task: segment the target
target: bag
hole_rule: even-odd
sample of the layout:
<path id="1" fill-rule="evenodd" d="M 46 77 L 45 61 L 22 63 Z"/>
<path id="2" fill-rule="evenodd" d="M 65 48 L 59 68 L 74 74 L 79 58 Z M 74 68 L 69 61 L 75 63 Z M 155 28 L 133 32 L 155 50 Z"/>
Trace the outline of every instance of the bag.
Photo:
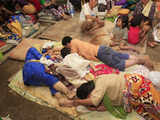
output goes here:
<path id="1" fill-rule="evenodd" d="M 154 27 L 153 32 L 154 39 L 156 42 L 160 42 L 160 23 L 158 24 Z"/>

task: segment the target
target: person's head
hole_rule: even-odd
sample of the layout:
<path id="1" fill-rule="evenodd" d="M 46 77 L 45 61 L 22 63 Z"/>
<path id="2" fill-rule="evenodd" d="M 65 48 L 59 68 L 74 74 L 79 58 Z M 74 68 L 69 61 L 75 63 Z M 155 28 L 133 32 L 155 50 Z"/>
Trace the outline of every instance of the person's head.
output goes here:
<path id="1" fill-rule="evenodd" d="M 122 15 L 124 16 L 119 16 L 117 20 L 116 26 L 119 27 L 123 28 L 122 29 L 128 26 L 128 16 L 126 15 Z"/>
<path id="2" fill-rule="evenodd" d="M 62 45 L 66 47 L 70 48 L 70 44 L 72 39 L 73 38 L 69 36 L 65 36 L 62 40 Z"/>
<path id="3" fill-rule="evenodd" d="M 61 55 L 63 58 L 69 54 L 71 53 L 71 49 L 69 48 L 64 47 L 64 48 L 61 49 Z"/>
<path id="4" fill-rule="evenodd" d="M 132 20 L 131 21 L 131 26 L 133 27 L 140 26 L 140 25 L 142 21 L 144 16 L 141 14 L 134 16 Z"/>
<path id="5" fill-rule="evenodd" d="M 156 12 L 156 16 L 155 14 L 156 19 L 160 20 L 160 12 Z"/>
<path id="6" fill-rule="evenodd" d="M 146 32 L 150 30 L 152 27 L 152 20 L 147 17 L 146 16 L 143 20 L 143 25 L 142 23 L 143 26 L 142 27 L 143 31 L 147 31 Z"/>
<path id="7" fill-rule="evenodd" d="M 88 81 L 90 82 L 84 83 L 78 88 L 77 87 L 77 91 L 76 94 L 79 99 L 86 99 L 88 97 L 95 87 L 94 81 Z"/>
<path id="8" fill-rule="evenodd" d="M 141 0 L 141 2 L 145 5 L 150 1 L 148 0 Z"/>
<path id="9" fill-rule="evenodd" d="M 98 2 L 98 0 L 90 0 L 89 2 L 91 9 L 92 9 L 97 6 Z"/>
<path id="10" fill-rule="evenodd" d="M 51 54 L 53 53 L 54 43 L 50 41 L 51 42 L 47 42 L 42 46 L 41 50 L 42 48 L 42 53 L 46 53 Z M 37 46 L 38 46 L 38 45 L 37 44 Z"/>

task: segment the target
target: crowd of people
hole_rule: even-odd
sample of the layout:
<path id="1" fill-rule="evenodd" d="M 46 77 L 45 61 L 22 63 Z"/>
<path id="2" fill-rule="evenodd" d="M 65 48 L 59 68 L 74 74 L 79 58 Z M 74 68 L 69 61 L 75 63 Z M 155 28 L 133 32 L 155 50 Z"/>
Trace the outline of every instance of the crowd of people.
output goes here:
<path id="1" fill-rule="evenodd" d="M 160 7 L 159 2 L 150 0 L 122 0 L 120 1 L 115 1 L 114 5 L 120 5 L 124 8 L 131 8 L 129 14 L 122 14 L 118 15 L 112 33 L 111 43 L 109 46 L 103 45 L 94 45 L 91 43 L 77 39 L 70 36 L 65 36 L 61 41 L 63 48 L 57 50 L 52 42 L 46 43 L 42 47 L 34 46 L 29 49 L 26 55 L 25 64 L 23 68 L 23 80 L 25 85 L 30 86 L 47 86 L 50 88 L 51 94 L 58 99 L 59 105 L 68 107 L 73 106 L 84 105 L 90 110 L 104 111 L 107 110 L 114 116 L 120 118 L 125 119 L 128 113 L 135 111 L 145 119 L 148 120 L 160 120 L 160 96 L 159 92 L 160 86 L 160 76 L 156 81 L 144 74 L 132 72 L 127 74 L 126 68 L 136 65 L 142 66 L 141 65 L 149 71 L 154 71 L 153 64 L 148 55 L 134 55 L 118 52 L 112 49 L 113 46 L 119 46 L 123 49 L 134 49 L 134 47 L 126 46 L 126 43 L 134 45 L 147 43 L 151 47 L 155 47 L 158 43 L 154 42 L 153 28 L 159 24 L 160 20 Z M 9 27 L 8 23 L 12 23 L 16 19 L 18 22 L 18 17 L 11 17 L 19 14 L 28 15 L 33 19 L 38 20 L 37 15 L 40 11 L 45 9 L 45 11 L 50 12 L 58 18 L 66 20 L 70 17 L 65 8 L 65 6 L 57 6 L 56 1 L 54 0 L 3 0 L 0 4 L 0 32 Z M 104 21 L 97 16 L 99 4 L 103 1 L 104 7 L 107 11 L 108 14 L 111 11 L 107 7 L 113 1 L 107 0 L 83 0 L 76 4 L 80 10 L 81 8 L 80 17 L 81 31 L 83 34 L 94 35 L 94 32 L 105 26 Z M 18 38 L 22 38 L 22 34 L 11 29 L 10 29 Z M 78 80 L 78 84 L 74 85 L 68 80 Z M 13 37 L 13 33 L 4 37 L 9 38 L 9 35 Z M 96 61 L 99 65 L 95 65 L 92 61 Z M 56 54 L 58 50 L 61 54 Z M 133 8 L 132 3 L 135 7 Z"/>

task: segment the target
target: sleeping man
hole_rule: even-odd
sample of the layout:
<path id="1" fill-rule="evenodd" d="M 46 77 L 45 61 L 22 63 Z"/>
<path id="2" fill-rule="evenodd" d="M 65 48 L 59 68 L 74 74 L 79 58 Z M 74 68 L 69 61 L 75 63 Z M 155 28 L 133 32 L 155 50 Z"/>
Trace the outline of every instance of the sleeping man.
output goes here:
<path id="1" fill-rule="evenodd" d="M 87 42 L 76 39 L 72 39 L 72 37 L 68 36 L 67 36 L 62 39 L 62 44 L 63 46 L 71 49 L 71 53 L 78 53 L 78 54 L 86 59 L 96 61 L 100 61 L 107 65 L 116 69 L 119 69 L 120 71 L 124 71 L 125 69 L 126 68 L 136 64 L 143 64 L 148 67 L 148 68 L 153 69 L 153 66 L 148 56 L 146 55 L 139 55 L 135 56 L 133 55 L 120 53 L 113 50 L 110 47 L 101 45 L 102 46 L 94 45 L 92 44 Z"/>

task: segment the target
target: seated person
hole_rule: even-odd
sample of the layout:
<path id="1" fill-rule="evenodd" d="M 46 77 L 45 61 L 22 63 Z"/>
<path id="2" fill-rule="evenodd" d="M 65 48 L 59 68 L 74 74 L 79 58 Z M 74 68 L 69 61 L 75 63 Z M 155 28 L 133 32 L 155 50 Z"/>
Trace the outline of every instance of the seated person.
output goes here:
<path id="1" fill-rule="evenodd" d="M 56 0 L 40 0 L 41 5 L 45 8 L 46 7 L 51 6 L 49 5 L 55 4 Z"/>
<path id="2" fill-rule="evenodd" d="M 133 14 L 134 15 L 129 18 L 131 19 L 135 16 L 142 14 L 147 17 L 148 17 L 152 20 L 153 20 L 155 13 L 156 7 L 156 3 L 154 1 L 150 0 L 140 0 L 136 5 L 136 6 Z"/>
<path id="3" fill-rule="evenodd" d="M 98 12 L 96 5 L 97 7 L 97 0 L 86 0 L 86 2 L 83 6 L 82 4 L 82 9 L 80 15 L 80 21 L 82 24 L 81 28 L 82 32 L 87 33 L 91 33 L 95 30 L 99 28 L 104 26 L 104 22 L 100 20 L 97 16 L 97 10 Z"/>
<path id="4" fill-rule="evenodd" d="M 21 12 L 25 14 L 31 15 L 36 13 L 37 12 L 35 6 L 31 3 L 26 0 L 15 0 L 13 4 L 15 7 L 15 13 L 17 11 Z"/>
<path id="5" fill-rule="evenodd" d="M 44 0 L 46 1 L 43 0 L 43 2 L 41 2 L 44 8 L 45 8 L 44 13 L 45 11 L 50 13 L 54 15 L 54 17 L 55 15 L 57 19 L 62 19 L 66 20 L 70 18 L 70 17 L 63 7 L 59 5 L 56 4 L 56 0 Z"/>
<path id="6" fill-rule="evenodd" d="M 116 117 L 123 119 L 125 119 L 127 114 L 128 113 L 133 111 L 131 110 L 134 110 L 145 119 L 147 120 L 151 120 L 151 119 L 155 120 L 159 120 L 160 118 L 159 106 L 160 102 L 160 95 L 159 91 L 155 88 L 151 81 L 142 76 L 138 74 L 126 74 L 122 72 L 123 73 L 121 73 L 117 75 L 107 75 L 99 76 L 94 82 L 90 81 L 87 83 L 82 84 L 77 90 L 77 95 L 78 99 L 75 99 L 73 102 L 74 105 L 96 106 L 96 110 L 106 110 Z"/>
<path id="7" fill-rule="evenodd" d="M 128 16 L 124 15 L 123 16 L 119 16 L 116 22 L 116 24 L 114 28 L 113 29 L 113 34 L 112 32 L 113 36 L 112 39 L 113 43 L 112 41 L 111 46 L 118 45 L 124 40 L 126 41 L 128 38 L 128 27 L 127 29 L 128 25 Z"/>
<path id="8" fill-rule="evenodd" d="M 51 60 L 52 58 L 52 54 L 51 56 L 50 51 L 52 51 L 51 46 L 46 46 L 48 47 L 42 49 L 38 47 L 33 47 L 29 49 L 26 55 L 25 63 L 23 69 L 23 80 L 25 85 L 30 86 L 47 86 L 50 88 L 52 95 L 53 95 L 58 99 L 59 105 L 66 106 L 70 106 L 71 101 L 66 98 L 62 97 L 61 93 L 65 94 L 70 100 L 74 95 L 74 92 L 69 90 L 64 84 L 60 82 L 60 81 L 57 77 L 46 72 L 45 67 L 45 65 L 50 66 L 48 65 L 55 63 Z M 41 52 L 45 52 L 45 56 L 42 54 L 41 53 Z"/>
<path id="9" fill-rule="evenodd" d="M 132 18 L 132 21 L 131 19 L 130 24 L 128 32 L 128 43 L 135 45 L 139 43 L 140 41 L 140 29 L 141 31 L 140 25 L 142 21 L 143 17 L 142 13 L 141 15 L 138 15 Z"/>
<path id="10" fill-rule="evenodd" d="M 126 68 L 136 64 L 143 64 L 147 66 L 148 68 L 153 69 L 153 66 L 148 56 L 147 55 L 135 56 L 133 55 L 120 53 L 113 50 L 110 47 L 101 45 L 102 46 L 94 45 L 92 44 L 87 42 L 76 39 L 72 39 L 71 37 L 67 36 L 62 39 L 62 45 L 66 47 L 71 49 L 71 53 L 77 53 L 84 58 L 89 60 L 100 61 L 107 65 L 116 69 L 119 69 L 120 71 L 124 71 L 125 69 Z"/>
<path id="11" fill-rule="evenodd" d="M 154 40 L 152 32 L 153 32 L 152 26 L 152 22 L 148 17 L 144 17 L 141 23 L 141 28 L 140 35 L 141 43 L 144 44 L 145 44 L 145 41 L 147 43 L 149 47 L 153 47 L 157 44 L 152 40 Z"/>

